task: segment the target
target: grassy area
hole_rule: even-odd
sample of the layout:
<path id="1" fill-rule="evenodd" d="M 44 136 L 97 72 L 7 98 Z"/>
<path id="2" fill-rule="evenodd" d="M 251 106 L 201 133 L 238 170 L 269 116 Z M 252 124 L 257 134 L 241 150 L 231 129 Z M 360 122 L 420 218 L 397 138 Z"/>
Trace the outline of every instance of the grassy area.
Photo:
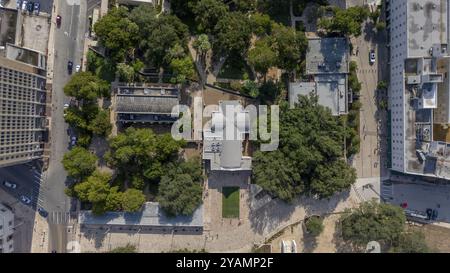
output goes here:
<path id="1" fill-rule="evenodd" d="M 225 218 L 239 218 L 240 197 L 239 192 L 239 187 L 223 187 L 222 190 L 223 195 L 222 204 L 222 217 Z"/>

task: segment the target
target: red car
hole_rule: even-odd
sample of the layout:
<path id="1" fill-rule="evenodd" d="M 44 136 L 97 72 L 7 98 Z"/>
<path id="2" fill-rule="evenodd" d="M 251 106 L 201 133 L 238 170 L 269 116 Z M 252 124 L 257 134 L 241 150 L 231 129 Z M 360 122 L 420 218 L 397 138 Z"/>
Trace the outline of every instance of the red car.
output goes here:
<path id="1" fill-rule="evenodd" d="M 401 203 L 400 206 L 404 209 L 406 209 L 408 206 L 409 205 L 405 202 Z"/>
<path id="2" fill-rule="evenodd" d="M 61 24 L 61 19 L 62 19 L 60 15 L 57 15 L 56 20 L 57 27 L 59 28 Z"/>

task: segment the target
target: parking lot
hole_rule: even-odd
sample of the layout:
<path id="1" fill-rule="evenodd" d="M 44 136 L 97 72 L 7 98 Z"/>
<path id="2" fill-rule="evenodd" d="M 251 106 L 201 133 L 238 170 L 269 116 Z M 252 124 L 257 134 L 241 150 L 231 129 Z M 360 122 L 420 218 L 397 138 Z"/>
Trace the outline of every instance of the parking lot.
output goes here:
<path id="1" fill-rule="evenodd" d="M 406 202 L 408 210 L 416 211 L 418 214 L 426 215 L 426 210 L 429 209 L 436 210 L 438 214 L 436 221 L 450 223 L 450 210 L 448 209 L 450 206 L 450 186 L 446 185 L 438 185 L 430 183 L 392 183 L 391 190 L 391 194 L 392 198 L 388 202 L 395 205 L 399 205 Z"/>

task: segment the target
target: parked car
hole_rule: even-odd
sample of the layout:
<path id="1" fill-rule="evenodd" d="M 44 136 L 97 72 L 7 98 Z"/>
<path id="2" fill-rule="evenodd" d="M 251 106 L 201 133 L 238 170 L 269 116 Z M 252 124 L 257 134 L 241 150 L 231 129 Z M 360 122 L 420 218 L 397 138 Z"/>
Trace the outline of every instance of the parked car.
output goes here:
<path id="1" fill-rule="evenodd" d="M 72 136 L 71 139 L 70 144 L 72 145 L 70 146 L 75 146 L 77 143 L 77 137 L 76 136 Z"/>
<path id="2" fill-rule="evenodd" d="M 40 215 L 45 218 L 48 216 L 48 212 L 44 209 L 40 207 L 37 209 L 37 210 Z"/>
<path id="3" fill-rule="evenodd" d="M 438 215 L 438 211 L 435 209 L 433 209 L 432 213 L 431 220 L 435 221 L 437 219 Z"/>
<path id="4" fill-rule="evenodd" d="M 22 2 L 22 11 L 26 11 L 27 10 L 27 6 L 28 2 L 29 1 L 25 0 Z"/>
<path id="5" fill-rule="evenodd" d="M 13 189 L 16 189 L 17 188 L 17 184 L 10 182 L 6 180 L 4 182 L 3 180 L 3 185 L 6 187 Z"/>
<path id="6" fill-rule="evenodd" d="M 32 1 L 28 2 L 27 7 L 27 11 L 31 14 L 33 12 L 34 8 L 34 2 L 30 2 Z"/>
<path id="7" fill-rule="evenodd" d="M 61 23 L 62 17 L 59 15 L 57 15 L 56 18 L 56 22 L 58 29 L 61 25 Z"/>
<path id="8" fill-rule="evenodd" d="M 23 195 L 20 197 L 20 198 L 23 203 L 27 205 L 30 205 L 31 203 L 31 199 Z"/>
<path id="9" fill-rule="evenodd" d="M 22 1 L 23 0 L 16 0 L 16 9 L 20 10 L 21 9 Z"/>
<path id="10" fill-rule="evenodd" d="M 431 208 L 427 208 L 426 211 L 427 217 L 429 221 L 432 217 L 433 210 Z"/>
<path id="11" fill-rule="evenodd" d="M 76 65 L 75 70 L 77 72 L 79 72 L 81 67 L 80 65 Z"/>
<path id="12" fill-rule="evenodd" d="M 68 67 L 67 65 L 68 71 L 69 72 L 67 73 L 72 74 L 73 66 L 73 62 L 72 61 L 68 61 Z"/>
<path id="13" fill-rule="evenodd" d="M 69 106 L 69 104 L 67 103 L 64 104 L 64 109 L 67 109 Z"/>
<path id="14" fill-rule="evenodd" d="M 375 51 L 373 50 L 371 50 L 369 56 L 369 58 L 370 64 L 374 64 L 376 60 Z"/>
<path id="15" fill-rule="evenodd" d="M 35 15 L 39 15 L 40 11 L 40 4 L 39 2 L 35 2 L 34 5 L 34 13 Z"/>

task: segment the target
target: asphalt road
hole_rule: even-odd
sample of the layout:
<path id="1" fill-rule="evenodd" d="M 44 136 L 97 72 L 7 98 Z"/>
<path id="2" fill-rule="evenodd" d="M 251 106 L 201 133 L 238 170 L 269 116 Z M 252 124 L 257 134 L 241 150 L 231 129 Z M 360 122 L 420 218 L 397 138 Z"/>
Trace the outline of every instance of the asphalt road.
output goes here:
<path id="1" fill-rule="evenodd" d="M 63 88 L 70 78 L 67 69 L 67 65 L 68 61 L 72 61 L 75 66 L 82 63 L 81 59 L 84 42 L 86 24 L 86 1 L 74 0 L 64 0 L 60 2 L 56 13 L 62 17 L 61 27 L 56 29 L 54 45 L 55 60 L 53 70 L 52 114 L 51 119 L 52 126 L 51 135 L 51 153 L 49 166 L 44 175 L 45 179 L 43 185 L 42 195 L 43 207 L 48 211 L 50 215 L 57 215 L 66 214 L 70 211 L 75 209 L 75 204 L 71 200 L 64 192 L 67 182 L 67 174 L 61 162 L 64 154 L 68 151 L 69 137 L 67 133 L 68 125 L 65 123 L 63 115 L 63 105 L 71 100 L 63 94 Z M 55 217 L 49 217 L 49 251 L 65 252 L 66 240 L 66 221 L 54 221 Z M 52 18 L 52 24 L 55 24 L 55 18 Z"/>
<path id="2" fill-rule="evenodd" d="M 31 201 L 31 207 L 35 209 L 37 206 L 42 204 L 42 200 L 40 200 L 39 195 L 41 181 L 43 180 L 41 171 L 40 170 L 39 162 L 34 162 L 33 164 L 31 163 L 2 168 L 0 168 L 0 187 L 8 193 L 18 201 L 22 195 L 28 197 Z M 13 183 L 18 186 L 14 189 L 9 188 L 3 185 L 4 180 Z"/>

